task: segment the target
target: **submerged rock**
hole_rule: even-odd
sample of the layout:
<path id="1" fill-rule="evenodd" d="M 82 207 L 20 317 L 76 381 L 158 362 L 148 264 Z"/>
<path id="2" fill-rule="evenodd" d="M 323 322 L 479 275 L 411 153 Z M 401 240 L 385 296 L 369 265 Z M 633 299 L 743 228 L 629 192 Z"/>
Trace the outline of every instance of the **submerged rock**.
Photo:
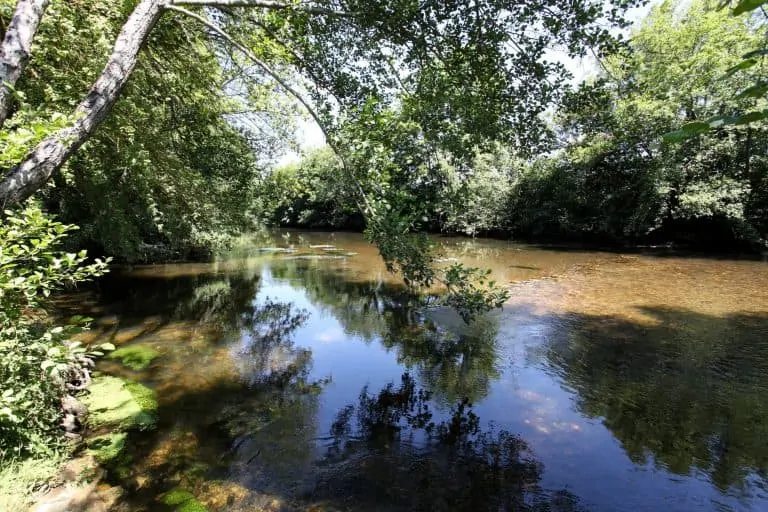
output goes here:
<path id="1" fill-rule="evenodd" d="M 68 462 L 62 467 L 59 473 L 57 486 L 42 496 L 32 508 L 32 512 L 105 512 L 112 509 L 124 490 L 119 487 L 109 487 L 103 483 L 104 472 L 92 455 L 82 456 Z"/>
<path id="2" fill-rule="evenodd" d="M 289 248 L 273 247 L 265 247 L 257 249 L 262 253 L 282 254 L 295 253 L 296 249 Z"/>
<path id="3" fill-rule="evenodd" d="M 128 346 L 120 347 L 109 354 L 108 359 L 120 361 L 123 365 L 135 371 L 141 371 L 147 368 L 154 360 L 160 356 L 160 352 L 153 347 L 146 344 L 138 344 Z"/>
<path id="4" fill-rule="evenodd" d="M 145 430 L 153 428 L 156 424 L 158 406 L 154 391 L 140 383 L 128 381 L 113 376 L 100 376 L 95 379 L 89 389 L 90 393 L 85 397 L 84 402 L 90 412 L 89 425 L 94 429 L 111 429 L 124 431 L 134 429 Z"/>
<path id="5" fill-rule="evenodd" d="M 192 493 L 182 488 L 177 488 L 170 491 L 163 496 L 162 501 L 163 503 L 172 507 L 175 512 L 208 512 L 208 509 L 199 502 Z"/>
<path id="6" fill-rule="evenodd" d="M 92 438 L 87 441 L 87 452 L 91 455 L 103 466 L 109 469 L 113 469 L 127 463 L 126 447 L 127 433 L 123 432 L 117 432 Z"/>

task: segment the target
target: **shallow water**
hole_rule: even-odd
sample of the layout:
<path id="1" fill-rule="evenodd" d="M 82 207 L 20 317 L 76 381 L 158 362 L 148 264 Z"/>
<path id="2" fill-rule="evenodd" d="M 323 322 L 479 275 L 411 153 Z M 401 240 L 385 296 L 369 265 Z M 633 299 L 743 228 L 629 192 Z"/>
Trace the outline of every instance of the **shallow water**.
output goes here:
<path id="1" fill-rule="evenodd" d="M 249 250 L 217 263 L 153 266 L 119 270 L 99 283 L 99 291 L 71 296 L 68 308 L 97 318 L 89 338 L 155 347 L 162 355 L 147 369 L 137 373 L 105 360 L 99 369 L 141 380 L 157 390 L 160 403 L 160 429 L 134 435 L 131 466 L 120 474 L 126 510 L 162 510 L 161 494 L 177 487 L 188 489 L 211 510 L 546 510 L 651 511 L 768 510 L 768 263 L 757 261 L 555 250 L 487 240 L 438 239 L 445 256 L 492 269 L 498 281 L 509 284 L 512 296 L 505 308 L 467 327 L 449 310 L 413 308 L 398 280 L 387 274 L 377 254 L 359 235 L 291 232 L 270 243 L 295 252 Z"/>

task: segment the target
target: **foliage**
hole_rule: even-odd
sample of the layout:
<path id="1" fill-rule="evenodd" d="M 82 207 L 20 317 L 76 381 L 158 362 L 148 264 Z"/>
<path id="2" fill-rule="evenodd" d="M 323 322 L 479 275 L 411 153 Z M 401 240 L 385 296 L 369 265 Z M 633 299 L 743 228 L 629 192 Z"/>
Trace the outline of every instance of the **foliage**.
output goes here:
<path id="1" fill-rule="evenodd" d="M 266 223 L 288 226 L 316 228 L 353 228 L 361 229 L 363 225 L 360 211 L 356 203 L 357 196 L 353 185 L 346 179 L 337 156 L 326 146 L 321 149 L 307 153 L 298 164 L 290 164 L 276 169 L 269 173 L 259 184 L 256 194 L 257 208 Z"/>
<path id="2" fill-rule="evenodd" d="M 697 135 L 726 126 L 742 126 L 768 119 L 768 109 L 764 108 L 747 112 L 743 110 L 713 116 L 707 119 L 689 122 L 677 130 L 667 133 L 664 137 L 667 142 L 679 142 Z M 743 54 L 740 61 L 727 69 L 722 79 L 728 79 L 747 70 L 758 70 L 751 85 L 742 88 L 739 92 L 734 94 L 735 99 L 763 99 L 768 91 L 762 65 L 758 66 L 768 52 L 765 46 L 765 36 L 761 45 Z M 762 14 L 762 20 L 758 22 L 756 16 L 752 16 L 751 23 L 755 23 L 757 29 L 765 32 L 765 22 L 768 16 L 762 6 L 768 2 L 764 0 L 740 0 L 733 2 L 729 0 L 721 0 L 718 7 L 721 10 L 732 4 L 731 15 L 737 16 L 754 11 L 760 7 Z"/>
<path id="3" fill-rule="evenodd" d="M 674 2 L 662 2 L 635 28 L 628 46 L 601 56 L 603 72 L 564 96 L 550 126 L 558 139 L 558 150 L 525 160 L 512 147 L 499 143 L 474 148 L 470 157 L 456 160 L 454 152 L 426 138 L 415 121 L 374 101 L 357 110 L 357 118 L 343 127 L 345 154 L 355 175 L 372 199 L 369 206 L 381 223 L 367 228 L 392 247 L 383 251 L 387 258 L 398 258 L 408 251 L 395 234 L 428 229 L 441 232 L 617 243 L 655 243 L 678 242 L 708 248 L 760 248 L 768 232 L 768 163 L 763 156 L 768 145 L 768 131 L 762 126 L 723 126 L 680 144 L 663 144 L 663 135 L 681 124 L 742 111 L 764 100 L 732 95 L 733 87 L 747 88 L 759 75 L 759 66 L 742 69 L 723 80 L 745 53 L 762 43 L 761 28 L 752 18 L 731 16 L 727 11 L 714 10 L 706 1 L 695 1 L 681 7 Z M 413 261 L 403 258 L 404 266 L 430 265 L 430 260 Z M 433 273 L 422 277 L 434 280 Z"/>
<path id="4" fill-rule="evenodd" d="M 0 460 L 0 510 L 7 512 L 28 512 L 34 501 L 36 487 L 42 483 L 49 481 L 59 470 L 62 460 L 59 455 L 26 459 L 22 461 Z"/>
<path id="5" fill-rule="evenodd" d="M 92 364 L 92 357 L 102 353 L 88 349 L 70 339 L 87 325 L 87 318 L 74 318 L 64 325 L 56 325 L 46 314 L 46 299 L 53 292 L 103 274 L 106 270 L 106 262 L 97 259 L 95 263 L 85 264 L 87 257 L 85 251 L 76 254 L 57 251 L 65 236 L 76 228 L 55 221 L 44 215 L 34 203 L 19 212 L 7 211 L 0 227 L 0 355 L 3 361 L 0 378 L 0 458 L 49 454 L 57 444 L 60 400 L 70 387 L 77 387 L 87 380 L 88 366 Z"/>
<path id="6" fill-rule="evenodd" d="M 279 115 L 275 95 L 263 89 L 256 105 L 244 96 L 233 96 L 226 88 L 236 84 L 237 70 L 226 68 L 216 52 L 218 47 L 193 20 L 166 15 L 155 30 L 127 87 L 106 121 L 54 180 L 54 185 L 39 193 L 46 209 L 81 227 L 68 245 L 130 261 L 203 257 L 226 244 L 231 237 L 253 227 L 252 207 L 255 180 L 261 167 L 272 159 L 276 150 L 290 140 L 289 110 Z M 35 38 L 35 45 L 27 71 L 16 87 L 23 92 L 24 103 L 2 130 L 2 137 L 29 138 L 22 151 L 4 154 L 9 163 L 15 163 L 40 136 L 35 119 L 53 119 L 58 126 L 68 120 L 59 112 L 68 112 L 80 100 L 100 72 L 119 29 L 136 2 L 112 2 L 101 0 L 86 0 L 75 2 L 51 2 Z M 0 15 L 7 24 L 14 2 L 5 1 Z M 265 135 L 259 132 L 266 119 L 272 120 L 272 130 Z"/>
<path id="7" fill-rule="evenodd" d="M 748 128 L 746 132 L 728 126 L 679 145 L 662 144 L 662 136 L 681 122 L 701 119 L 747 108 L 753 100 L 732 96 L 730 86 L 720 79 L 738 60 L 740 55 L 759 42 L 760 37 L 747 19 L 730 17 L 726 12 L 710 9 L 705 1 L 695 1 L 681 11 L 674 2 L 663 2 L 652 10 L 632 39 L 632 53 L 615 55 L 603 62 L 607 70 L 604 79 L 584 86 L 569 99 L 570 106 L 562 115 L 563 129 L 570 143 L 565 154 L 565 168 L 581 185 L 580 193 L 586 196 L 582 209 L 602 204 L 598 218 L 614 220 L 619 224 L 608 233 L 638 236 L 655 231 L 662 236 L 685 241 L 686 231 L 705 243 L 755 243 L 765 236 L 765 189 L 766 163 L 762 156 L 767 133 L 761 128 Z M 742 83 L 747 84 L 750 77 L 740 76 Z"/>

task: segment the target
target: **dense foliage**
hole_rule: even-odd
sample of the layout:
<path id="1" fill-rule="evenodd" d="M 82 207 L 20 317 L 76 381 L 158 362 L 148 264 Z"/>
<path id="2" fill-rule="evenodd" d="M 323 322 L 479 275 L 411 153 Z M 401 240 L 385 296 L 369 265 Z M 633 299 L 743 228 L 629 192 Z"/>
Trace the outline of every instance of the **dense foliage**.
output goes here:
<path id="1" fill-rule="evenodd" d="M 265 89 L 254 106 L 247 95 L 226 94 L 238 83 L 237 70 L 228 70 L 205 33 L 191 20 L 169 15 L 156 28 L 127 87 L 108 119 L 54 180 L 55 184 L 40 194 L 46 209 L 58 214 L 64 222 L 77 224 L 81 228 L 69 241 L 73 248 L 87 247 L 99 254 L 106 254 L 130 261 L 200 256 L 226 241 L 226 237 L 254 226 L 250 209 L 257 172 L 282 144 L 277 137 L 289 140 L 287 114 L 281 117 L 271 105 L 276 96 Z M 35 113 L 34 119 L 63 118 L 77 104 L 101 71 L 118 32 L 136 2 L 106 2 L 102 0 L 84 0 L 76 2 L 52 2 L 37 33 L 31 62 L 17 89 L 24 92 L 22 106 Z M 7 25 L 16 1 L 3 0 L 0 10 L 3 25 Z M 267 118 L 273 120 L 271 133 L 256 136 L 257 124 Z M 22 155 L 4 155 L 13 163 Z M 7 126 L 3 133 L 14 133 L 15 129 Z"/>
<path id="2" fill-rule="evenodd" d="M 723 79 L 741 61 L 741 56 L 761 43 L 760 25 L 751 18 L 731 16 L 729 12 L 712 8 L 707 1 L 694 1 L 684 8 L 668 1 L 657 5 L 633 33 L 630 46 L 603 58 L 601 72 L 565 96 L 551 126 L 557 140 L 550 151 L 535 158 L 525 158 L 512 147 L 500 143 L 488 148 L 477 148 L 472 159 L 463 163 L 438 155 L 429 172 L 390 172 L 402 181 L 395 190 L 415 200 L 397 204 L 435 231 L 618 243 L 679 242 L 711 249 L 761 247 L 768 233 L 768 162 L 764 159 L 768 134 L 764 125 L 724 125 L 677 144 L 664 143 L 664 136 L 689 121 L 749 109 L 764 104 L 764 99 L 733 94 L 734 88 L 747 88 L 760 74 L 747 69 Z M 289 224 L 309 226 L 321 208 L 310 201 L 300 204 L 287 195 L 281 204 L 281 211 L 301 208 L 302 216 L 291 218 Z M 329 175 L 328 164 L 319 167 L 317 156 L 311 154 L 298 165 L 305 173 Z M 289 188 L 301 175 L 292 169 L 281 169 L 266 179 L 268 184 L 279 178 Z M 312 189 L 313 197 L 324 197 L 332 184 L 322 180 Z M 341 194 L 335 208 L 350 208 L 353 203 Z M 274 222 L 285 221 L 269 208 L 266 216 Z"/>
<path id="3" fill-rule="evenodd" d="M 48 316 L 46 299 L 52 292 L 105 273 L 106 261 L 85 264 L 85 250 L 77 254 L 61 252 L 58 248 L 64 237 L 75 227 L 57 222 L 45 216 L 38 207 L 32 205 L 19 212 L 7 212 L 0 230 L 0 361 L 0 460 L 20 456 L 49 454 L 60 440 L 58 425 L 61 415 L 60 401 L 72 388 L 81 386 L 88 370 L 90 356 L 99 355 L 70 340 L 71 336 L 82 330 L 86 319 L 75 318 L 65 325 L 58 325 Z"/>

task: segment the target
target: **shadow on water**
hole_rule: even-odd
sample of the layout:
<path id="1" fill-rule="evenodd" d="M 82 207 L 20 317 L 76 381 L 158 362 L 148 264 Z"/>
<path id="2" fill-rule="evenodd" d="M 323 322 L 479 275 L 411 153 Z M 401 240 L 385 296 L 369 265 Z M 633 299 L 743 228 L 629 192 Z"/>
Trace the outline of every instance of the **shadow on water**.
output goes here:
<path id="1" fill-rule="evenodd" d="M 681 476 L 702 471 L 722 492 L 732 487 L 744 488 L 750 475 L 759 477 L 764 492 L 768 476 L 768 367 L 768 315 L 736 314 L 718 317 L 673 308 L 642 308 L 646 314 L 656 319 L 656 324 L 639 324 L 608 316 L 571 315 L 555 320 L 566 328 L 553 332 L 548 343 L 537 349 L 543 352 L 550 370 L 563 385 L 574 391 L 576 409 L 587 417 L 599 418 L 621 444 L 628 457 L 637 464 L 653 463 Z"/>
<path id="2" fill-rule="evenodd" d="M 506 392 L 496 386 L 504 375 L 505 333 L 528 321 L 546 328 L 547 340 L 527 345 L 527 365 L 568 391 L 574 409 L 583 417 L 598 419 L 620 443 L 627 458 L 638 466 L 652 463 L 661 474 L 706 475 L 716 492 L 767 504 L 768 453 L 768 316 L 755 314 L 706 315 L 682 309 L 645 307 L 644 312 L 656 321 L 643 323 L 623 317 L 562 311 L 536 314 L 522 306 L 487 318 L 467 329 L 442 311 L 426 311 L 414 306 L 404 289 L 386 282 L 348 279 L 344 271 L 300 261 L 272 263 L 265 283 L 265 274 L 207 274 L 138 279 L 117 275 L 102 283 L 100 310 L 103 316 L 117 315 L 116 325 L 105 323 L 105 333 L 138 332 L 125 343 L 157 342 L 163 357 L 145 371 L 130 374 L 158 390 L 160 426 L 157 432 L 134 434 L 130 466 L 123 468 L 118 480 L 127 490 L 120 505 L 126 510 L 156 510 L 158 495 L 178 487 L 189 489 L 212 510 L 579 510 L 592 508 L 593 495 L 577 495 L 567 480 L 545 488 L 542 481 L 552 461 L 543 462 L 524 435 L 508 427 L 516 413 L 508 408 L 477 410 L 491 395 Z M 299 288 L 314 307 L 337 320 L 347 337 L 394 355 L 400 368 L 389 384 L 373 389 L 360 377 L 358 400 L 338 409 L 330 426 L 319 424 L 325 393 L 335 393 L 331 380 L 312 375 L 314 351 L 295 340 L 310 318 L 310 313 L 278 296 L 269 298 L 276 282 Z M 580 473 L 589 475 L 598 453 L 584 452 L 578 460 Z M 156 319 L 151 328 L 139 329 L 150 315 Z M 579 437 L 568 440 L 578 453 Z M 628 474 L 628 486 L 641 475 Z M 112 365 L 106 371 L 127 372 Z M 693 485 L 711 487 L 706 480 Z M 363 364 L 351 359 L 340 364 Z"/>

